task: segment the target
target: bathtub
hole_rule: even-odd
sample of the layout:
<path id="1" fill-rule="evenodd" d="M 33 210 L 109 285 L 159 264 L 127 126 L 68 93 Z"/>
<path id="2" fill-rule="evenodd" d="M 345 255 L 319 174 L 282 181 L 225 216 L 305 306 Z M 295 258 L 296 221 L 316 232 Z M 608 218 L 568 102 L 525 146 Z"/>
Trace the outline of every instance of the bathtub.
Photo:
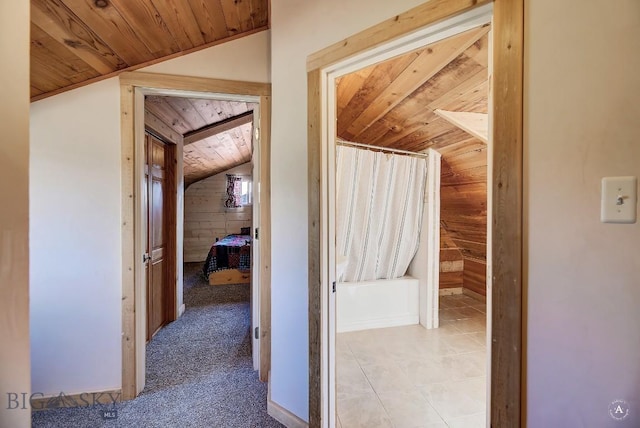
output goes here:
<path id="1" fill-rule="evenodd" d="M 383 280 L 356 282 L 346 282 L 338 283 L 336 289 L 336 304 L 337 332 L 344 332 L 415 324 L 419 324 L 419 280 L 409 276 L 405 276 L 400 278 Z"/>

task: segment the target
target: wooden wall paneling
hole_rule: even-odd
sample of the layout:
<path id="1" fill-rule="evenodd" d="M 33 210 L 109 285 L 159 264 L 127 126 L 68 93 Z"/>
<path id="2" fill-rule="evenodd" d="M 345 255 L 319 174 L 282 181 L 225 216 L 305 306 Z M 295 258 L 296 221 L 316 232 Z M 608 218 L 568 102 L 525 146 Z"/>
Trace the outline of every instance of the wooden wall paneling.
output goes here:
<path id="1" fill-rule="evenodd" d="M 487 167 L 487 149 L 486 145 L 482 145 L 473 150 L 468 150 L 456 155 L 447 155 L 447 162 L 456 174 L 463 174 L 464 171 L 480 167 Z"/>
<path id="2" fill-rule="evenodd" d="M 441 226 L 440 253 L 440 265 L 439 288 L 458 288 L 463 286 L 463 270 L 464 266 L 463 255 L 457 247 L 455 243 L 445 229 Z"/>
<path id="3" fill-rule="evenodd" d="M 152 0 L 154 5 L 166 27 L 181 50 L 186 50 L 205 43 L 205 41 L 191 5 L 187 2 L 183 1 L 159 0 Z M 200 12 L 197 9 L 195 13 Z"/>
<path id="4" fill-rule="evenodd" d="M 434 148 L 439 152 L 446 158 L 452 158 L 458 155 L 463 154 L 468 152 L 486 148 L 486 144 L 475 138 L 471 136 L 467 135 L 467 138 L 445 146 Z"/>
<path id="5" fill-rule="evenodd" d="M 98 8 L 91 2 L 84 0 L 63 0 L 61 1 L 98 36 L 107 43 L 112 50 L 129 65 L 137 64 L 143 62 L 153 59 L 154 57 L 138 35 L 141 28 L 133 29 L 116 8 L 112 7 Z"/>
<path id="6" fill-rule="evenodd" d="M 126 67 L 126 63 L 103 41 L 85 24 L 76 16 L 59 0 L 31 0 L 31 18 L 32 22 L 96 70 L 104 74 Z"/>
<path id="7" fill-rule="evenodd" d="M 428 105 L 429 109 L 434 110 L 438 108 L 446 108 L 453 109 L 450 104 L 462 98 L 471 91 L 475 90 L 478 86 L 486 84 L 488 78 L 486 68 L 479 68 L 477 71 L 466 79 L 461 79 L 458 84 L 450 90 L 443 93 L 438 97 L 432 100 Z"/>
<path id="8" fill-rule="evenodd" d="M 453 241 L 461 251 L 464 257 L 471 258 L 479 260 L 486 260 L 487 254 L 487 242 L 478 242 L 454 238 Z"/>
<path id="9" fill-rule="evenodd" d="M 221 239 L 227 235 L 240 232 L 240 227 L 250 227 L 252 223 L 252 211 L 250 207 L 243 207 L 230 211 L 223 206 L 226 199 L 226 173 L 234 173 L 244 175 L 251 175 L 251 163 L 246 163 L 239 166 L 199 181 L 190 186 L 185 193 L 184 224 L 185 241 L 184 246 L 185 262 L 204 262 L 211 246 L 217 237 Z"/>
<path id="10" fill-rule="evenodd" d="M 463 287 L 483 296 L 486 296 L 486 261 L 477 260 L 472 258 L 464 258 L 464 264 Z"/>

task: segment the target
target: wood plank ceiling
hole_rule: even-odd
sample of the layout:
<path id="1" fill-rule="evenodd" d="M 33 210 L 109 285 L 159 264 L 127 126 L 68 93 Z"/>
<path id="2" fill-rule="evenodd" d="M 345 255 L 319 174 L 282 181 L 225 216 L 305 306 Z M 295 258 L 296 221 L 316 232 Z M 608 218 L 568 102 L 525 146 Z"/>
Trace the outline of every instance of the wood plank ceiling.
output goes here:
<path id="1" fill-rule="evenodd" d="M 252 154 L 253 109 L 258 105 L 253 103 L 167 96 L 147 96 L 145 100 L 145 110 L 153 115 L 184 137 L 184 152 L 183 156 L 184 166 L 185 187 L 198 181 L 250 161 Z"/>
<path id="2" fill-rule="evenodd" d="M 487 155 L 486 130 L 488 106 L 488 26 L 483 26 L 440 41 L 421 49 L 363 69 L 340 78 L 337 83 L 337 129 L 339 139 L 378 146 L 421 152 L 431 148 L 442 153 L 441 223 L 448 242 L 461 252 L 466 264 L 475 268 L 474 261 L 486 265 L 487 185 Z M 471 289 L 478 282 L 476 276 L 470 282 Z M 473 274 L 465 271 L 465 277 Z"/>
<path id="3" fill-rule="evenodd" d="M 135 69 L 173 57 L 211 46 L 237 37 L 254 33 L 268 28 L 269 12 L 269 0 L 44 0 L 31 0 L 31 98 L 36 100 L 114 75 L 122 71 Z"/>

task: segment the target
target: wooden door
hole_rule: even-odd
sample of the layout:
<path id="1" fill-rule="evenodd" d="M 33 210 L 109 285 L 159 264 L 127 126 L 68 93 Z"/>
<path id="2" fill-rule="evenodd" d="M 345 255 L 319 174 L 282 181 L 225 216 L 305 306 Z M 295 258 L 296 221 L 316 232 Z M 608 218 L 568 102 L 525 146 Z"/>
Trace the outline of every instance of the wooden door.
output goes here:
<path id="1" fill-rule="evenodd" d="M 170 290 L 168 276 L 169 258 L 167 224 L 167 193 L 169 180 L 168 167 L 169 153 L 168 146 L 153 136 L 146 134 L 146 157 L 145 174 L 147 189 L 146 193 L 147 199 L 147 261 L 146 265 L 147 289 L 147 342 L 160 330 L 163 325 L 169 322 L 169 310 Z"/>

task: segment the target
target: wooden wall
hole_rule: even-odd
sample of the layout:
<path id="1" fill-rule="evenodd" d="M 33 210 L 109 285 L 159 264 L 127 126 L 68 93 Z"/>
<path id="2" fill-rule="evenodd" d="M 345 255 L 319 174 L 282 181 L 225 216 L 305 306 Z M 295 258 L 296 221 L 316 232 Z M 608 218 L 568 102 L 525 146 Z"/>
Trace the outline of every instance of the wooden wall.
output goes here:
<path id="1" fill-rule="evenodd" d="M 440 266 L 439 289 L 453 288 L 459 288 L 463 287 L 463 257 L 461 252 L 454 243 L 445 229 L 441 227 L 440 247 Z"/>
<path id="2" fill-rule="evenodd" d="M 441 186 L 441 219 L 442 225 L 454 246 L 460 250 L 463 258 L 463 288 L 486 296 L 486 283 L 484 275 L 486 271 L 487 219 L 487 162 L 486 145 L 475 138 L 470 138 L 467 142 L 443 151 Z"/>
<path id="3" fill-rule="evenodd" d="M 185 193 L 184 242 L 184 262 L 200 262 L 205 260 L 209 250 L 216 238 L 222 238 L 229 234 L 240 233 L 241 227 L 252 227 L 252 206 L 233 209 L 227 209 L 224 205 L 226 198 L 226 174 L 251 175 L 253 169 L 250 162 L 195 183 L 188 187 Z"/>

